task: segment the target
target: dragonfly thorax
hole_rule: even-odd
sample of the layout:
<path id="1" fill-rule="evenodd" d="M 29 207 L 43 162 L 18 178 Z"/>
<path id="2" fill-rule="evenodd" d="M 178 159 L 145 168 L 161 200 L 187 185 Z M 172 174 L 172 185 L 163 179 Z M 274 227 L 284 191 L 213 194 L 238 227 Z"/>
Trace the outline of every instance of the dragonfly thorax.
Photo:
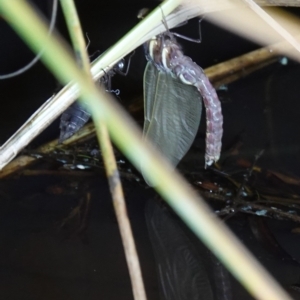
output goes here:
<path id="1" fill-rule="evenodd" d="M 155 65 L 158 70 L 169 73 L 172 73 L 171 60 L 173 60 L 180 56 L 181 48 L 177 42 L 173 35 L 165 33 L 154 37 L 149 41 L 145 44 L 146 55 L 147 59 Z"/>

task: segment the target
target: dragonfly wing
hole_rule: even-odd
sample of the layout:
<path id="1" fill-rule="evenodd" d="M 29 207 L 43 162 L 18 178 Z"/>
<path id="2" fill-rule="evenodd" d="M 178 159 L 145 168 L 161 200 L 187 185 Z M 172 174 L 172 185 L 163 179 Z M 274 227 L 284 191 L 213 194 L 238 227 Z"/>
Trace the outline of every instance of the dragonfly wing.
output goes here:
<path id="1" fill-rule="evenodd" d="M 194 86 L 184 84 L 178 79 L 173 77 L 168 73 L 157 71 L 154 65 L 149 66 L 149 62 L 145 72 L 144 83 L 145 81 L 145 114 L 144 137 L 152 142 L 156 147 L 171 163 L 175 167 L 186 153 L 189 149 L 197 133 L 201 117 L 202 106 L 201 95 Z"/>
<path id="2" fill-rule="evenodd" d="M 144 73 L 144 119 L 143 136 L 147 132 L 151 119 L 153 107 L 155 99 L 155 88 L 156 86 L 159 73 L 156 67 L 150 62 L 148 62 Z"/>
<path id="3" fill-rule="evenodd" d="M 200 254 L 181 227 L 171 215 L 166 208 L 161 206 L 153 201 L 148 201 L 145 212 L 148 231 L 154 254 L 157 267 L 161 297 L 164 300 L 212 300 L 214 299 L 211 281 L 205 261 L 209 257 L 200 256 Z"/>

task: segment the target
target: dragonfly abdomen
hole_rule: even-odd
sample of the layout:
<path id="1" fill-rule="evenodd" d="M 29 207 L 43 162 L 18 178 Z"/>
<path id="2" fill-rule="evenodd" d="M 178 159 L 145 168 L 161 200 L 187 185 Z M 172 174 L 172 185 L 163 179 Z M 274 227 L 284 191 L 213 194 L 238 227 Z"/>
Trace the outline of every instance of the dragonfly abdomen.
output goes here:
<path id="1" fill-rule="evenodd" d="M 223 129 L 223 118 L 220 101 L 214 88 L 205 74 L 202 68 L 199 66 L 188 57 L 183 55 L 179 56 L 178 53 L 178 48 L 175 51 L 177 55 L 170 55 L 170 64 L 175 74 L 183 83 L 193 85 L 196 87 L 202 96 L 206 111 L 206 126 L 207 124 L 206 134 L 205 167 L 210 165 L 214 162 L 218 161 L 221 152 Z"/>
<path id="2" fill-rule="evenodd" d="M 223 118 L 220 101 L 219 100 L 215 90 L 205 75 L 204 74 L 205 78 L 196 85 L 197 88 L 201 93 L 206 110 L 207 127 L 206 132 L 206 145 L 205 162 L 205 166 L 210 166 L 214 162 L 218 161 L 220 155 L 222 143 L 223 127 Z"/>

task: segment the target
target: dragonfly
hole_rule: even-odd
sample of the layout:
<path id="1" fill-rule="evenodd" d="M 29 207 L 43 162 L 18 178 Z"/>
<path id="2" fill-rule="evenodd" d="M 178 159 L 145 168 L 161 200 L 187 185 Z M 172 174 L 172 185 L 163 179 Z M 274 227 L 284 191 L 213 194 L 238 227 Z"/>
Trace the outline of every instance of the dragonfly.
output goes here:
<path id="1" fill-rule="evenodd" d="M 144 139 L 150 140 L 155 146 L 168 160 L 175 167 L 186 153 L 189 149 L 197 133 L 201 117 L 202 105 L 202 98 L 206 112 L 206 138 L 205 161 L 205 168 L 211 165 L 219 159 L 221 150 L 223 129 L 223 119 L 220 102 L 215 90 L 209 81 L 202 68 L 195 63 L 190 57 L 184 55 L 181 47 L 171 32 L 167 32 L 154 37 L 144 44 L 146 56 L 148 62 L 144 74 L 144 107 L 145 113 L 144 120 L 143 135 Z"/>
<path id="2" fill-rule="evenodd" d="M 58 142 L 61 143 L 68 139 L 81 129 L 89 120 L 91 116 L 87 106 L 83 103 L 76 101 L 62 114 L 60 122 L 60 136 Z M 118 90 L 112 90 L 111 85 L 111 79 L 115 74 L 119 74 L 125 76 L 127 75 L 129 69 L 130 63 L 131 58 L 134 53 L 132 53 L 129 57 L 126 70 L 125 69 L 126 64 L 124 58 L 119 61 L 112 69 L 105 73 L 105 74 L 100 80 L 100 84 L 104 85 L 107 92 L 113 93 L 118 96 L 121 92 Z"/>

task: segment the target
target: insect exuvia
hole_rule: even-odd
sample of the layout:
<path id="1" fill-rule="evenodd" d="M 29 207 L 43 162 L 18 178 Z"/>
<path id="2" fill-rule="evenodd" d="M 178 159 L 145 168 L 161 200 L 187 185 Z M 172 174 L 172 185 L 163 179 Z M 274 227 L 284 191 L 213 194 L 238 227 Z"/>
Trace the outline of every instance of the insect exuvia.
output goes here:
<path id="1" fill-rule="evenodd" d="M 60 132 L 59 143 L 61 143 L 72 136 L 87 123 L 91 116 L 88 109 L 85 105 L 78 102 L 75 102 L 62 114 L 60 122 Z M 130 66 L 130 62 L 131 58 L 134 53 L 132 53 L 129 58 L 126 70 L 125 69 L 125 59 L 121 59 L 112 69 L 105 73 L 105 74 L 100 80 L 100 84 L 104 84 L 105 88 L 107 92 L 113 93 L 118 96 L 121 92 L 118 90 L 112 90 L 111 85 L 111 79 L 115 74 L 119 74 L 125 76 L 127 75 Z"/>
<path id="2" fill-rule="evenodd" d="M 76 101 L 69 107 L 64 112 L 61 117 L 60 122 L 60 132 L 59 143 L 63 142 L 72 136 L 87 123 L 90 118 L 91 115 L 86 107 L 82 104 Z"/>
<path id="3" fill-rule="evenodd" d="M 201 105 L 198 104 L 201 95 L 206 111 L 206 122 L 207 126 L 206 133 L 205 166 L 206 167 L 219 160 L 221 149 L 221 142 L 223 131 L 223 119 L 220 102 L 215 90 L 209 81 L 203 70 L 190 58 L 184 55 L 173 34 L 169 32 L 154 37 L 145 44 L 146 56 L 149 61 L 145 71 L 144 80 L 145 89 L 144 93 L 145 109 L 145 113 L 144 136 L 152 141 L 162 153 L 166 155 L 174 166 L 178 163 L 190 147 L 197 133 L 201 115 Z M 160 84 L 166 91 L 162 92 L 156 91 L 155 99 L 151 100 L 154 96 L 149 91 L 149 69 L 155 68 L 157 72 L 151 71 L 161 78 L 167 79 L 168 83 Z M 174 161 L 173 154 L 168 152 L 165 148 L 172 148 L 177 145 L 181 149 L 180 154 L 175 154 L 177 158 Z M 194 92 L 191 88 L 183 94 L 179 94 L 179 89 L 185 86 L 194 87 Z M 173 109 L 166 111 L 158 111 L 155 106 L 169 106 Z M 167 131 L 163 129 L 169 121 L 174 123 L 168 126 Z M 158 78 L 150 82 L 159 86 Z M 170 104 L 169 101 L 175 101 L 175 104 Z M 156 123 L 161 122 L 159 127 Z M 181 83 L 180 88 L 177 82 Z M 171 139 L 168 135 L 174 136 Z M 187 99 L 180 99 L 184 97 Z M 183 134 L 187 136 L 180 136 Z"/>

